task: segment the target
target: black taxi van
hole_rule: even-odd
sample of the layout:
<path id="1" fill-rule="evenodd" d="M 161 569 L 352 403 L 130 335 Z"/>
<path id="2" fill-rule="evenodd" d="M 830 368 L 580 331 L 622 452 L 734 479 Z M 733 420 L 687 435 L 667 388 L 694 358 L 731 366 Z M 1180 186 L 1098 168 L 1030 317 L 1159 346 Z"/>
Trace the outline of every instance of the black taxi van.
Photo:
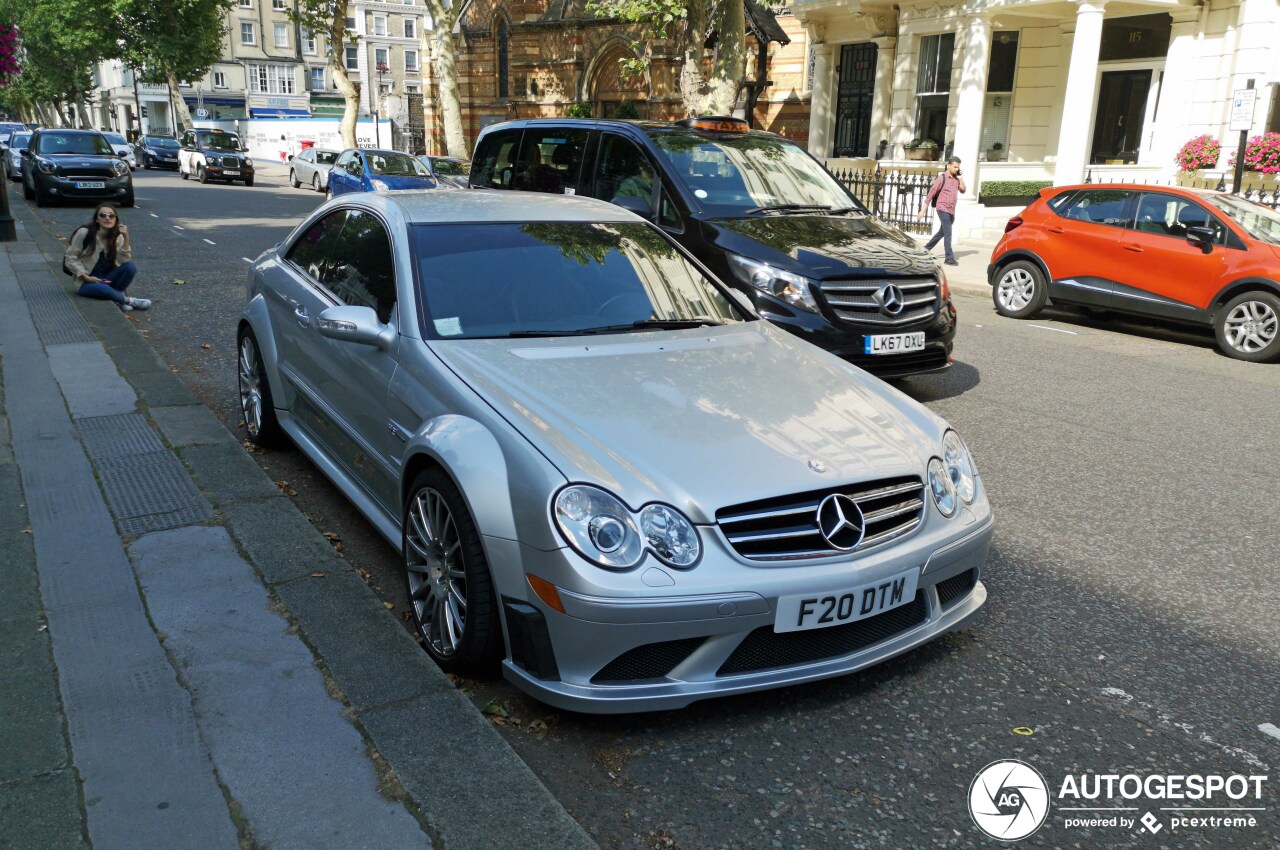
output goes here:
<path id="1" fill-rule="evenodd" d="M 877 219 L 813 157 L 795 142 L 776 134 L 752 130 L 740 119 L 715 117 L 669 122 L 575 119 L 525 119 L 485 127 L 477 142 L 469 180 L 471 188 L 578 194 L 613 202 L 658 224 L 718 276 L 749 294 L 762 316 L 874 374 L 891 379 L 948 368 L 955 330 L 955 313 L 942 267 L 905 233 Z"/>

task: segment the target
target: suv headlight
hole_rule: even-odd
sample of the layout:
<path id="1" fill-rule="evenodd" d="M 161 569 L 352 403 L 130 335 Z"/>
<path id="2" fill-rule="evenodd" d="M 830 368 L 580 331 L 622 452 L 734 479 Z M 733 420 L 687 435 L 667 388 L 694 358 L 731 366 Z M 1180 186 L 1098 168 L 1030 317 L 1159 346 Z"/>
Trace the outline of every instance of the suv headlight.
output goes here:
<path id="1" fill-rule="evenodd" d="M 693 567 L 700 555 L 700 542 L 696 529 L 678 510 L 663 504 L 650 504 L 635 515 L 617 498 L 604 490 L 588 485 L 571 485 L 560 491 L 554 500 L 553 513 L 558 528 L 570 546 L 593 563 L 609 569 L 628 569 L 640 563 L 647 549 L 667 565 L 680 568 Z"/>
<path id="2" fill-rule="evenodd" d="M 817 283 L 806 277 L 777 269 L 767 264 L 731 253 L 726 254 L 731 271 L 743 282 L 784 301 L 797 309 L 818 313 L 819 309 L 811 290 Z"/>
<path id="3" fill-rule="evenodd" d="M 55 170 L 53 163 L 43 160 L 37 160 L 36 165 L 39 171 L 45 174 L 53 174 Z"/>
<path id="4" fill-rule="evenodd" d="M 123 175 L 129 172 L 128 164 L 124 161 L 118 159 L 114 161 L 112 166 L 117 175 Z"/>

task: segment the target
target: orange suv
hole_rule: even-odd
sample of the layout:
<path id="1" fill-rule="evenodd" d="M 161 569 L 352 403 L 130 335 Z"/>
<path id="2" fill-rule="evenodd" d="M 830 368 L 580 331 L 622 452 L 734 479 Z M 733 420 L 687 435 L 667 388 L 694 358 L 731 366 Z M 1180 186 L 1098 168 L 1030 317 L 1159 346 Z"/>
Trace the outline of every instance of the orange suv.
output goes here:
<path id="1" fill-rule="evenodd" d="M 1158 186 L 1092 184 L 1049 188 L 1008 224 L 992 255 L 987 274 L 998 313 L 1015 318 L 1033 318 L 1048 302 L 1213 327 L 1221 352 L 1243 361 L 1264 362 L 1280 359 L 1280 213 L 1230 194 Z"/>

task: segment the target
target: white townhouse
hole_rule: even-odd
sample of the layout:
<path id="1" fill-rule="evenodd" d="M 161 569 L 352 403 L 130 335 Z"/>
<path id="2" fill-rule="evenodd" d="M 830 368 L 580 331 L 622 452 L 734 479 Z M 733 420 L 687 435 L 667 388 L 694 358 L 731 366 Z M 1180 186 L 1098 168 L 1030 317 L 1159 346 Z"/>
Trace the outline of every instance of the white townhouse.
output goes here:
<path id="1" fill-rule="evenodd" d="M 975 205 L 980 186 L 987 181 L 1047 180 L 1059 184 L 1113 179 L 1168 180 L 1175 175 L 1174 156 L 1185 141 L 1207 132 L 1223 143 L 1219 169 L 1226 169 L 1240 134 L 1228 131 L 1233 92 L 1252 85 L 1257 92 L 1249 135 L 1280 129 L 1280 0 L 1027 0 L 971 0 L 957 4 L 927 0 L 892 5 L 856 0 L 793 0 L 793 11 L 806 27 L 810 42 L 808 77 L 811 99 L 809 150 L 839 166 L 906 166 L 908 144 L 928 139 L 961 157 L 968 190 L 956 215 L 959 235 L 987 235 L 1009 215 L 1007 209 L 987 212 Z"/>

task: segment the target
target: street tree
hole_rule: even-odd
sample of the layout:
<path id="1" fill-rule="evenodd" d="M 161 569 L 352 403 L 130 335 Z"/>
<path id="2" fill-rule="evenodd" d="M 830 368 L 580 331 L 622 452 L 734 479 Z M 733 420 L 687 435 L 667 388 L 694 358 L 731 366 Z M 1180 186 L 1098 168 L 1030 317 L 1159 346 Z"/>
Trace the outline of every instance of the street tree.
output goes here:
<path id="1" fill-rule="evenodd" d="M 432 39 L 435 47 L 429 51 L 434 57 L 435 66 L 434 75 L 445 138 L 446 153 L 450 156 L 464 158 L 468 155 L 462 124 L 461 101 L 458 86 L 456 65 L 457 59 L 453 31 L 462 3 L 445 0 L 425 0 L 433 25 L 429 31 L 424 30 L 423 40 Z"/>
<path id="2" fill-rule="evenodd" d="M 745 9 L 743 0 L 589 0 L 587 10 L 596 15 L 642 25 L 646 37 L 641 41 L 642 57 L 627 64 L 623 71 L 640 72 L 652 63 L 656 42 L 667 42 L 680 57 L 679 90 L 687 115 L 729 114 L 734 107 L 744 74 L 745 38 Z M 710 67 L 705 61 L 708 45 L 714 51 Z"/>
<path id="3" fill-rule="evenodd" d="M 21 67 L 16 83 L 5 86 L 6 100 L 18 102 L 58 126 L 64 123 L 68 105 L 75 110 L 77 123 L 87 127 L 90 122 L 84 100 L 92 88 L 90 69 L 100 58 L 110 55 L 114 48 L 110 6 L 85 0 L 0 0 L 0 20 L 17 27 L 20 39 Z M 12 96 L 8 94 L 9 87 L 18 89 Z M 42 109 L 46 105 L 52 105 L 52 110 Z"/>
<path id="4" fill-rule="evenodd" d="M 325 33 L 327 37 L 330 68 L 335 86 L 344 99 L 344 112 L 338 128 L 343 146 L 347 148 L 357 147 L 355 134 L 359 105 L 359 91 L 348 75 L 345 63 L 345 49 L 348 41 L 355 42 L 356 36 L 345 31 L 349 0 L 298 0 L 296 8 L 287 11 L 288 16 L 310 33 Z"/>

